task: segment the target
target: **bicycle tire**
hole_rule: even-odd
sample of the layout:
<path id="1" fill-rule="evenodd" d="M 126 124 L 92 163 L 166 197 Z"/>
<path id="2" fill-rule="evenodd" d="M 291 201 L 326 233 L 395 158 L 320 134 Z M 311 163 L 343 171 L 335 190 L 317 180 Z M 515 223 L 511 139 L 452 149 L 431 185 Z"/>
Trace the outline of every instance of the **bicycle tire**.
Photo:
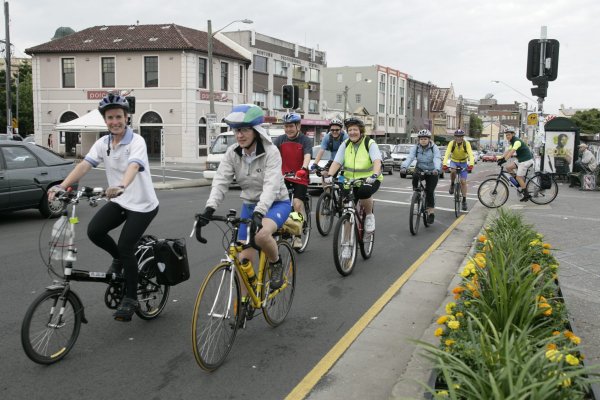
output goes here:
<path id="1" fill-rule="evenodd" d="M 479 186 L 477 194 L 479 200 L 486 208 L 497 208 L 503 205 L 507 201 L 509 193 L 507 184 L 502 180 L 495 178 L 490 178 L 483 181 Z"/>
<path id="2" fill-rule="evenodd" d="M 409 228 L 412 235 L 417 235 L 419 227 L 421 214 L 421 196 L 418 191 L 414 191 L 411 199 L 409 221 Z"/>
<path id="3" fill-rule="evenodd" d="M 331 194 L 325 191 L 320 195 L 318 200 L 315 212 L 315 216 L 317 229 L 322 236 L 327 236 L 330 232 L 332 228 L 335 215 L 333 210 L 334 206 Z"/>
<path id="4" fill-rule="evenodd" d="M 46 365 L 58 362 L 68 354 L 74 345 L 79 335 L 82 321 L 82 306 L 75 294 L 69 291 L 64 300 L 64 304 L 57 306 L 64 289 L 58 289 L 48 290 L 38 296 L 28 308 L 23 321 L 21 331 L 21 338 L 22 346 L 28 358 L 37 363 Z M 48 308 L 43 306 L 49 301 Z"/>
<path id="5" fill-rule="evenodd" d="M 364 221 L 363 223 L 363 228 L 362 237 L 359 243 L 359 247 L 361 254 L 362 258 L 365 260 L 370 258 L 372 254 L 373 250 L 374 244 L 375 231 L 368 233 L 364 230 Z M 363 222 L 366 215 L 364 208 L 361 207 L 361 215 Z M 373 214 L 374 212 L 374 202 L 373 204 Z M 357 232 L 356 236 L 360 237 Z M 358 226 L 356 225 L 356 226 L 358 230 Z"/>
<path id="6" fill-rule="evenodd" d="M 152 254 L 144 257 L 139 263 L 138 268 L 138 276 L 137 299 L 139 305 L 134 312 L 142 319 L 147 320 L 151 320 L 159 316 L 166 306 L 168 299 L 170 290 L 170 286 L 166 285 L 161 285 L 157 282 L 158 276 L 158 267 Z"/>
<path id="7" fill-rule="evenodd" d="M 540 178 L 539 174 L 529 179 L 526 186 L 528 192 L 531 196 L 529 200 L 536 204 L 541 205 L 549 204 L 551 202 L 557 197 L 558 191 L 558 186 L 555 180 L 552 177 L 552 185 L 550 189 L 541 189 Z"/>
<path id="8" fill-rule="evenodd" d="M 429 213 L 427 212 L 426 201 L 427 200 L 422 197 L 421 196 L 422 202 L 421 200 L 420 212 L 423 224 L 426 228 L 430 225 L 428 222 L 428 217 Z"/>
<path id="9" fill-rule="evenodd" d="M 311 229 L 311 217 L 310 200 L 306 199 L 304 201 L 305 214 L 305 218 L 303 222 L 302 232 L 301 236 L 302 246 L 299 248 L 293 248 L 298 253 L 302 253 L 307 249 L 308 243 L 310 239 Z"/>
<path id="10" fill-rule="evenodd" d="M 454 205 L 455 217 L 458 218 L 460 214 L 461 210 L 461 195 L 460 197 L 461 191 L 461 186 L 459 177 L 457 177 L 457 180 L 455 184 L 454 193 Z"/>
<path id="11" fill-rule="evenodd" d="M 284 286 L 270 299 L 268 299 L 270 292 L 268 283 L 270 279 L 270 271 L 266 271 L 263 275 L 263 287 L 262 298 L 263 304 L 262 309 L 265 320 L 270 326 L 275 327 L 279 325 L 283 322 L 290 310 L 293 300 L 295 291 L 296 269 L 296 263 L 294 253 L 289 243 L 284 240 L 278 240 L 278 247 L 279 254 L 284 270 Z"/>
<path id="12" fill-rule="evenodd" d="M 202 283 L 195 301 L 192 319 L 192 348 L 196 361 L 201 368 L 210 372 L 215 370 L 224 362 L 232 348 L 238 328 L 238 320 L 243 317 L 241 312 L 240 285 L 234 266 L 226 261 L 217 265 L 211 270 Z"/>
<path id="13" fill-rule="evenodd" d="M 351 274 L 356 263 L 357 244 L 354 217 L 349 213 L 345 213 L 338 221 L 334 233 L 333 247 L 334 263 L 337 270 L 342 276 L 347 276 Z M 347 259 L 342 258 L 342 249 L 346 246 L 351 246 L 351 257 Z M 351 231 L 347 234 L 350 236 L 347 244 L 345 243 L 346 229 Z M 348 228 L 345 227 L 346 224 L 350 224 Z"/>

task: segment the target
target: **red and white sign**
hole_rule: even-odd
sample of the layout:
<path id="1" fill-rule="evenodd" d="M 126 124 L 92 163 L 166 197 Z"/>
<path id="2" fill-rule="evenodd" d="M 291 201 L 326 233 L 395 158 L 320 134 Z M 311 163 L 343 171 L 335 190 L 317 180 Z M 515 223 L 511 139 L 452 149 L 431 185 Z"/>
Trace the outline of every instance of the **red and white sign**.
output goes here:
<path id="1" fill-rule="evenodd" d="M 230 100 L 229 99 L 227 93 L 219 92 L 215 92 L 214 91 L 213 96 L 214 101 L 222 102 L 226 102 Z M 199 99 L 202 100 L 209 101 L 210 99 L 210 92 L 208 91 L 199 91 Z"/>
<path id="2" fill-rule="evenodd" d="M 100 100 L 109 93 L 105 90 L 88 90 L 87 93 L 87 99 L 90 100 Z"/>

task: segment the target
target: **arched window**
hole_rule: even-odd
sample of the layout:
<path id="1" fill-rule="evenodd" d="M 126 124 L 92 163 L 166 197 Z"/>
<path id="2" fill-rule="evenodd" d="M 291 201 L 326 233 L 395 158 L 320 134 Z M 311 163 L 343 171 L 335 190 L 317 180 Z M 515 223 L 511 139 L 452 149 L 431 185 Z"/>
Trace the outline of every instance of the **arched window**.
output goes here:
<path id="1" fill-rule="evenodd" d="M 161 142 L 162 118 L 156 112 L 148 111 L 140 118 L 140 135 L 145 139 L 149 158 L 159 158 L 161 150 Z"/>
<path id="2" fill-rule="evenodd" d="M 204 117 L 199 119 L 198 136 L 199 140 L 198 141 L 199 146 L 198 151 L 198 155 L 201 156 L 205 156 L 208 154 L 207 143 L 207 127 L 206 120 Z"/>
<path id="3" fill-rule="evenodd" d="M 141 119 L 140 124 L 162 124 L 162 119 L 156 112 L 150 111 L 144 114 Z"/>
<path id="4" fill-rule="evenodd" d="M 76 145 L 80 143 L 79 136 L 79 132 L 60 132 L 59 144 L 65 144 L 65 155 L 72 156 L 76 156 Z M 66 111 L 60 118 L 60 123 L 69 122 L 79 118 L 77 114 L 71 111 Z"/>

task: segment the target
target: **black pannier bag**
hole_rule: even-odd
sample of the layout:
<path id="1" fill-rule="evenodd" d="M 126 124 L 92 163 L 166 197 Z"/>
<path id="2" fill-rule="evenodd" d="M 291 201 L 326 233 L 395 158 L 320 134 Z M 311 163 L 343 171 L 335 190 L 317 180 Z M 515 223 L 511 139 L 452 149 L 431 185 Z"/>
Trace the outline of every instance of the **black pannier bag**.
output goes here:
<path id="1" fill-rule="evenodd" d="M 552 186 L 552 178 L 550 174 L 546 173 L 541 173 L 539 174 L 540 178 L 540 189 L 545 190 L 550 189 Z"/>
<path id="2" fill-rule="evenodd" d="M 180 283 L 189 279 L 190 275 L 185 239 L 159 239 L 154 245 L 154 254 L 158 269 L 157 283 L 172 286 Z"/>

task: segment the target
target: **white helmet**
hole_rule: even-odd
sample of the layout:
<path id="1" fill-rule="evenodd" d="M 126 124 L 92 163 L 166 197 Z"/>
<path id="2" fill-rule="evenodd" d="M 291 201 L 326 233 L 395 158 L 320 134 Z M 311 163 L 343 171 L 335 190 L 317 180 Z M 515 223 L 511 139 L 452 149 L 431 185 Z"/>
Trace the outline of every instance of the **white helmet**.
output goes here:
<path id="1" fill-rule="evenodd" d="M 421 130 L 420 130 L 417 135 L 419 137 L 426 137 L 431 138 L 431 132 L 429 130 L 425 129 Z"/>

